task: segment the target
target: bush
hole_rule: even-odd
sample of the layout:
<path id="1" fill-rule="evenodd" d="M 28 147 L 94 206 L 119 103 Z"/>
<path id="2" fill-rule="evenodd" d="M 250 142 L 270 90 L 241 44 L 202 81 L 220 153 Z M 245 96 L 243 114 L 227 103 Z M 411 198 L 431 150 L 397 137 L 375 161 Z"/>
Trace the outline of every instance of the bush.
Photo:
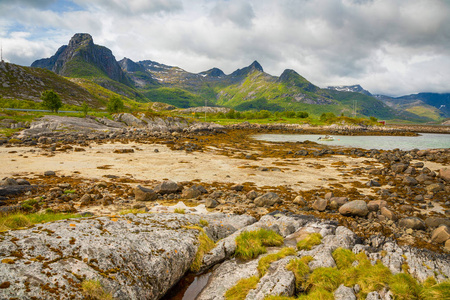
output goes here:
<path id="1" fill-rule="evenodd" d="M 122 100 L 117 96 L 112 96 L 114 97 L 111 97 L 107 105 L 107 108 L 108 112 L 112 113 L 116 113 L 120 112 L 124 110 L 124 104 Z"/>
<path id="2" fill-rule="evenodd" d="M 296 115 L 297 118 L 308 118 L 309 116 L 310 115 L 306 112 L 300 111 L 301 112 L 297 112 Z"/>
<path id="3" fill-rule="evenodd" d="M 232 109 L 224 115 L 227 117 L 225 118 L 230 119 L 235 119 L 235 111 L 236 110 Z"/>
<path id="4" fill-rule="evenodd" d="M 334 120 L 335 118 L 336 120 L 336 115 L 334 113 L 330 112 L 328 113 L 323 113 L 320 117 L 320 121 L 325 122 L 329 122 Z"/>
<path id="5" fill-rule="evenodd" d="M 46 90 L 42 93 L 40 98 L 44 101 L 42 103 L 43 107 L 48 109 L 54 112 L 58 113 L 59 108 L 63 107 L 62 106 L 62 102 L 59 95 L 55 92 L 52 90 Z"/>

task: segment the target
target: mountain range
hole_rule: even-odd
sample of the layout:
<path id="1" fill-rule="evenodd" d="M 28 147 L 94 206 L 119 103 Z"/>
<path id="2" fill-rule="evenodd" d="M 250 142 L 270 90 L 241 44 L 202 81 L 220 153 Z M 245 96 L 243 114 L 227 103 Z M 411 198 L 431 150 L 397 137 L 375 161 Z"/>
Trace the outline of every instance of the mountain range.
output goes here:
<path id="1" fill-rule="evenodd" d="M 285 110 L 304 111 L 314 114 L 320 114 L 324 112 L 332 112 L 338 115 L 353 115 L 355 106 L 358 115 L 373 116 L 383 119 L 406 119 L 416 121 L 428 121 L 437 120 L 450 116 L 449 110 L 450 94 L 424 94 L 412 95 L 396 98 L 372 94 L 358 85 L 321 88 L 313 84 L 293 70 L 287 69 L 279 77 L 266 73 L 261 65 L 256 61 L 227 75 L 220 69 L 214 68 L 198 73 L 190 73 L 178 67 L 165 65 L 151 60 L 135 62 L 128 58 L 117 61 L 110 49 L 94 44 L 91 34 L 79 33 L 74 35 L 67 45 L 60 47 L 52 57 L 34 61 L 30 68 L 20 67 L 24 73 L 41 72 L 44 76 L 49 76 L 48 70 L 61 76 L 61 80 L 70 85 L 78 85 L 80 89 L 91 94 L 90 100 L 86 94 L 84 98 L 98 106 L 104 104 L 109 93 L 117 93 L 127 98 L 140 102 L 162 102 L 182 108 L 206 105 L 227 107 L 242 111 L 247 110 L 260 110 L 281 111 Z M 37 92 L 44 87 L 41 83 L 18 96 L 4 85 L 0 85 L 0 92 L 4 95 L 21 99 L 34 99 L 40 95 L 32 92 Z M 0 78 L 5 71 L 0 67 Z M 73 90 L 72 94 L 79 93 Z"/>

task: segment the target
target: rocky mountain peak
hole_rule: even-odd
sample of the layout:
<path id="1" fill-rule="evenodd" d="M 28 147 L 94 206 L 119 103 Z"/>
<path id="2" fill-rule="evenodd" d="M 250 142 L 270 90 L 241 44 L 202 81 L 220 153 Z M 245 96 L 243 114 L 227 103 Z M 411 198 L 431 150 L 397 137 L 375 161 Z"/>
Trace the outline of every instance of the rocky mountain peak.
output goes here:
<path id="1" fill-rule="evenodd" d="M 77 48 L 85 46 L 92 46 L 94 45 L 92 36 L 90 34 L 84 33 L 76 33 L 71 39 L 69 42 L 68 47 L 71 48 Z"/>
<path id="2" fill-rule="evenodd" d="M 255 60 L 249 67 L 260 71 L 264 73 L 263 68 L 259 63 L 259 62 Z"/>

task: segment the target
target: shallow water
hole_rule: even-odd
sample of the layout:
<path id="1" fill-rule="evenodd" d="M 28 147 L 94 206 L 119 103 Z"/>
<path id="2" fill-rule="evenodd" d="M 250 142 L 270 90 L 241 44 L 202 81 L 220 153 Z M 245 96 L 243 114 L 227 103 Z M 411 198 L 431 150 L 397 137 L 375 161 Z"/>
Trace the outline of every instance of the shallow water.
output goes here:
<path id="1" fill-rule="evenodd" d="M 211 272 L 207 272 L 199 275 L 189 274 L 181 279 L 176 285 L 176 286 L 171 289 L 161 300 L 192 300 L 196 298 L 204 288 L 207 284 L 210 276 L 211 276 Z"/>
<path id="2" fill-rule="evenodd" d="M 318 137 L 322 137 L 325 135 L 313 135 L 291 134 L 262 134 L 253 136 L 254 139 L 259 140 L 273 142 L 302 142 L 307 140 L 316 142 L 322 144 L 333 146 L 350 147 L 368 149 L 378 149 L 387 150 L 398 149 L 402 150 L 423 149 L 450 148 L 450 134 L 436 134 L 424 133 L 419 136 L 354 136 L 334 135 L 335 141 L 318 141 Z"/>

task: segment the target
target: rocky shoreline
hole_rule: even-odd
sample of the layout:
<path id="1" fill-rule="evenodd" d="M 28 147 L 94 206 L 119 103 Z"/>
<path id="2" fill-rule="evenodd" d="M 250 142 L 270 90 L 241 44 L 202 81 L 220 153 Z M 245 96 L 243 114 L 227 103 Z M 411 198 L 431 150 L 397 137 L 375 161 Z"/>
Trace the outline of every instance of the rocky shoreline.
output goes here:
<path id="1" fill-rule="evenodd" d="M 202 229 L 217 246 L 203 256 L 202 270 L 215 266 L 209 288 L 205 287 L 198 299 L 222 299 L 218 295 L 235 284 L 242 277 L 231 275 L 233 269 L 238 275 L 243 271 L 234 265 L 234 238 L 242 231 L 262 227 L 274 230 L 290 241 L 289 235 L 301 232 L 320 232 L 325 242 L 308 252 L 297 250 L 296 258 L 312 255 L 311 268 L 324 263 L 333 266 L 332 252 L 340 247 L 359 252 L 364 251 L 373 263 L 379 258 L 393 273 L 404 272 L 402 265 L 407 262 L 410 274 L 420 281 L 434 275 L 438 283 L 447 280 L 450 273 L 449 259 L 450 245 L 450 149 L 392 151 L 337 148 L 311 142 L 297 143 L 268 143 L 251 140 L 250 136 L 255 133 L 284 131 L 317 133 L 378 134 L 405 135 L 404 128 L 375 128 L 334 126 L 318 129 L 305 126 L 240 124 L 227 127 L 215 124 L 190 123 L 178 118 L 165 119 L 121 114 L 114 120 L 85 118 L 45 117 L 10 139 L 3 138 L 1 153 L 10 172 L 4 172 L 0 188 L 0 211 L 7 213 L 18 211 L 37 212 L 47 210 L 55 212 L 74 212 L 93 217 L 45 224 L 28 229 L 2 232 L 0 281 L 2 297 L 67 299 L 80 292 L 82 280 L 95 278 L 118 299 L 160 299 L 189 269 L 198 250 L 198 239 L 203 231 L 185 226 L 199 226 L 201 219 L 209 224 Z M 106 151 L 113 162 L 138 167 L 140 156 L 167 161 L 159 170 L 167 170 L 162 176 L 114 174 L 114 165 L 101 164 L 95 170 L 103 178 L 91 177 L 75 167 L 66 171 L 53 171 L 54 166 L 32 173 L 27 161 L 81 155 L 104 155 L 102 146 L 113 147 Z M 286 263 L 276 263 L 269 277 L 260 277 L 261 286 L 248 295 L 248 299 L 263 299 L 271 289 L 289 297 L 298 292 L 292 285 L 292 274 L 279 280 L 274 274 L 284 274 Z M 208 157 L 214 161 L 224 160 L 217 168 L 234 167 L 222 172 L 219 168 L 207 176 L 193 175 L 202 164 L 208 164 Z M 183 177 L 179 170 L 169 171 L 169 166 L 175 163 L 192 170 Z M 133 280 L 129 275 L 142 270 L 152 270 L 156 266 L 168 271 L 136 275 Z M 174 245 L 159 245 L 153 240 L 173 236 Z M 123 210 L 148 211 L 152 214 L 118 214 Z M 288 289 L 282 291 L 274 286 L 290 280 Z M 388 299 L 389 290 L 380 291 L 378 299 Z M 256 271 L 252 262 L 245 274 L 251 276 Z M 313 173 L 309 182 L 299 174 Z M 37 275 L 25 276 L 24 271 L 35 270 Z M 221 268 L 230 278 L 215 272 Z M 135 261 L 134 266 L 124 265 L 124 261 Z M 173 214 L 176 208 L 186 214 Z M 128 238 L 127 232 L 133 232 L 135 238 Z M 166 258 L 158 253 L 173 253 Z M 447 126 L 440 133 L 449 133 Z M 142 257 L 152 257 L 148 263 Z M 351 286 L 353 295 L 359 293 Z M 107 249 L 121 249 L 117 253 Z M 17 278 L 15 283 L 6 278 Z M 183 158 L 174 158 L 183 152 Z M 156 234 L 163 229 L 168 233 Z M 45 266 L 49 271 L 39 271 Z"/>

